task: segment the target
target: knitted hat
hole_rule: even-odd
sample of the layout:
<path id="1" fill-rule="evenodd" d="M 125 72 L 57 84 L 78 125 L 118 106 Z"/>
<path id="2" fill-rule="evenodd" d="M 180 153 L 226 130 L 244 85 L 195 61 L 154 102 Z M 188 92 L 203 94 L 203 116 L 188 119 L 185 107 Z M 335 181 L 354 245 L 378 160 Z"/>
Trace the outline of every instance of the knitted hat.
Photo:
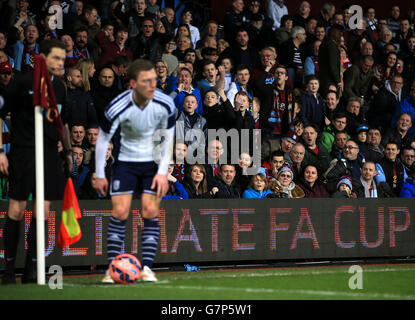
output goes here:
<path id="1" fill-rule="evenodd" d="M 291 130 L 289 131 L 282 137 L 280 138 L 282 139 L 286 139 L 290 140 L 293 144 L 296 144 L 298 142 L 298 138 L 300 138 L 296 135 L 295 131 Z"/>
<path id="2" fill-rule="evenodd" d="M 358 134 L 363 131 L 367 131 L 366 132 L 370 129 L 369 128 L 366 124 L 360 124 L 357 129 L 356 132 L 356 134 Z"/>
<path id="3" fill-rule="evenodd" d="M 288 172 L 290 173 L 292 178 L 294 178 L 294 175 L 292 170 L 289 166 L 285 165 L 283 165 L 279 170 L 276 177 L 278 179 L 281 173 L 284 172 Z"/>
<path id="4" fill-rule="evenodd" d="M 338 183 L 336 187 L 337 189 L 341 186 L 339 185 L 346 184 L 350 189 L 351 191 L 352 189 L 352 181 L 350 177 L 343 176 L 345 177 L 342 177 L 340 181 Z"/>

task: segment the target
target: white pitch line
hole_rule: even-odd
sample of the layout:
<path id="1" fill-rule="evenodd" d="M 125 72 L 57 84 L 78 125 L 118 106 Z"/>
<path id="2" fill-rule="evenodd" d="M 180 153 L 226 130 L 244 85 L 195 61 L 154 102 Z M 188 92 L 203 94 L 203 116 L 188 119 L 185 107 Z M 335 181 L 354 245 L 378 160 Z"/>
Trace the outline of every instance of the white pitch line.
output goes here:
<path id="1" fill-rule="evenodd" d="M 241 274 L 226 274 L 214 275 L 210 275 L 196 276 L 197 273 L 193 273 L 195 276 L 195 278 L 211 279 L 228 278 L 240 278 L 242 273 L 243 277 L 259 277 L 282 276 L 306 276 L 313 275 L 336 274 L 341 273 L 348 274 L 347 270 L 339 270 L 333 270 L 311 271 L 301 271 L 269 272 L 257 273 L 253 272 L 249 273 L 245 273 L 242 271 Z M 411 271 L 415 271 L 415 268 L 396 269 L 390 268 L 385 268 L 381 269 L 363 269 L 363 273 L 376 272 L 394 272 Z M 168 279 L 173 280 L 180 280 L 191 279 L 187 277 L 178 277 L 173 277 Z M 228 272 L 235 272 L 233 271 L 225 271 Z M 209 270 L 205 272 L 210 272 Z"/>
<path id="2" fill-rule="evenodd" d="M 159 288 L 170 289 L 194 290 L 213 291 L 234 291 L 250 293 L 258 293 L 281 294 L 285 293 L 298 294 L 312 295 L 329 296 L 345 296 L 366 299 L 380 298 L 382 299 L 415 300 L 415 296 L 409 295 L 404 295 L 384 293 L 366 293 L 350 292 L 334 291 L 312 290 L 290 289 L 280 289 L 258 288 L 240 288 L 220 287 L 202 286 L 164 285 L 160 285 Z"/>

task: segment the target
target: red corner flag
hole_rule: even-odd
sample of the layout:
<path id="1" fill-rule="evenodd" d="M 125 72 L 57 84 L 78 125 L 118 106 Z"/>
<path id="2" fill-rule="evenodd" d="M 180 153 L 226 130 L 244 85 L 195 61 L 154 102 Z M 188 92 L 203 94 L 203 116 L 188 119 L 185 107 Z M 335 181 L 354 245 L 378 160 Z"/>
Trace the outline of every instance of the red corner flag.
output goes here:
<path id="1" fill-rule="evenodd" d="M 68 246 L 80 240 L 82 235 L 81 231 L 80 226 L 77 220 L 81 218 L 81 214 L 77 198 L 75 192 L 72 180 L 71 178 L 68 178 L 65 188 L 64 195 L 62 211 L 62 218 L 59 230 L 58 237 L 58 244 L 61 249 L 66 246 Z"/>
<path id="2" fill-rule="evenodd" d="M 57 105 L 56 99 L 50 75 L 46 65 L 46 61 L 42 55 L 35 55 L 35 57 L 33 87 L 34 94 L 33 101 L 33 106 L 40 106 L 48 110 L 48 114 L 47 118 L 49 122 L 54 123 L 57 129 L 60 133 L 63 138 L 64 134 L 64 130 Z"/>

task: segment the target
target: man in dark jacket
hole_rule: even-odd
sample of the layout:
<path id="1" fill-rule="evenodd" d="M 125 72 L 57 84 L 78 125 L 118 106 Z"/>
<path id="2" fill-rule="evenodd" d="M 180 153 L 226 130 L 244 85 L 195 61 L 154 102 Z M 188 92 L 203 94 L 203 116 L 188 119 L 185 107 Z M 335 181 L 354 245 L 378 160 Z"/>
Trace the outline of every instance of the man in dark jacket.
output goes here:
<path id="1" fill-rule="evenodd" d="M 407 133 L 412 126 L 412 118 L 410 114 L 406 113 L 402 113 L 399 118 L 397 123 L 397 127 L 389 129 L 383 137 L 382 144 L 385 147 L 388 142 L 393 141 L 397 143 L 400 150 L 404 145 L 408 145 L 414 138 L 411 134 Z"/>
<path id="2" fill-rule="evenodd" d="M 163 48 L 161 44 L 159 35 L 155 33 L 154 25 L 154 21 L 150 18 L 144 18 L 140 29 L 140 33 L 136 36 L 131 39 L 130 46 L 133 52 L 134 59 L 146 59 L 154 61 L 161 59 Z"/>
<path id="3" fill-rule="evenodd" d="M 247 26 L 247 14 L 244 10 L 244 0 L 232 0 L 232 9 L 225 13 L 224 21 L 224 25 L 226 40 L 231 44 L 236 40 L 232 37 L 237 33 L 238 28 Z"/>
<path id="4" fill-rule="evenodd" d="M 360 152 L 363 154 L 367 161 L 372 161 L 376 163 L 380 161 L 384 156 L 383 149 L 384 149 L 382 145 L 381 146 L 382 135 L 380 129 L 375 127 L 371 127 L 368 131 L 367 136 L 367 142 L 360 145 Z"/>
<path id="5" fill-rule="evenodd" d="M 251 46 L 249 42 L 250 40 L 249 35 L 247 30 L 243 28 L 239 28 L 235 35 L 235 44 L 225 49 L 221 54 L 218 60 L 220 61 L 224 58 L 231 58 L 235 67 L 241 64 L 247 65 L 251 73 L 254 70 L 257 64 L 258 58 L 258 52 L 257 48 Z"/>
<path id="6" fill-rule="evenodd" d="M 379 125 L 383 129 L 389 128 L 396 109 L 399 104 L 407 95 L 406 91 L 404 88 L 404 78 L 400 75 L 394 75 L 390 80 L 386 80 L 385 84 L 378 92 L 374 97 L 374 99 L 369 111 L 367 118 L 371 126 L 379 127 Z"/>
<path id="7" fill-rule="evenodd" d="M 355 179 L 359 179 L 361 175 L 361 169 L 366 160 L 363 155 L 359 151 L 359 146 L 354 140 L 349 140 L 343 150 L 338 159 L 334 159 L 330 164 L 329 168 L 324 175 L 327 180 L 327 188 L 330 194 L 331 193 L 335 192 L 337 183 L 342 176 L 349 176 Z"/>
<path id="8" fill-rule="evenodd" d="M 393 192 L 389 185 L 385 182 L 377 183 L 374 178 L 378 173 L 376 169 L 376 163 L 368 161 L 363 164 L 361 171 L 361 176 L 359 180 L 355 179 L 353 189 L 356 194 L 358 198 L 386 198 L 395 197 Z"/>
<path id="9" fill-rule="evenodd" d="M 337 28 L 333 27 L 328 31 L 328 36 L 324 38 L 319 48 L 318 61 L 319 68 L 320 88 L 320 92 L 324 97 L 330 84 L 334 84 L 337 88 L 341 88 L 340 59 L 340 39 L 339 35 L 343 32 Z"/>
<path id="10" fill-rule="evenodd" d="M 114 13 L 116 17 L 120 19 L 124 25 L 128 26 L 130 37 L 136 36 L 141 28 L 145 18 L 155 19 L 154 14 L 147 12 L 147 5 L 145 0 L 136 0 L 132 1 L 133 3 L 132 8 L 125 12 L 122 9 L 124 5 L 124 0 L 120 0 L 114 9 Z"/>
<path id="11" fill-rule="evenodd" d="M 376 167 L 379 174 L 375 177 L 377 182 L 387 182 L 391 187 L 395 195 L 399 197 L 401 188 L 407 177 L 407 174 L 403 165 L 398 157 L 400 151 L 399 147 L 397 143 L 391 141 L 386 145 L 384 153 L 385 153 L 385 157 L 380 160 L 377 164 Z"/>
<path id="12" fill-rule="evenodd" d="M 365 97 L 368 95 L 371 81 L 374 75 L 372 67 L 374 63 L 374 60 L 372 56 L 363 56 L 360 61 L 360 65 L 353 65 L 345 71 L 344 76 L 344 94 L 343 96 L 346 100 L 352 97 Z"/>
<path id="13" fill-rule="evenodd" d="M 236 170 L 235 165 L 221 164 L 220 174 L 216 176 L 214 180 L 215 180 L 214 185 L 220 190 L 215 194 L 215 198 L 241 198 L 242 192 L 241 188 L 236 178 Z"/>
<path id="14" fill-rule="evenodd" d="M 291 81 L 295 87 L 301 86 L 303 78 L 304 70 L 304 63 L 306 56 L 304 45 L 306 38 L 306 33 L 304 28 L 297 26 L 292 29 L 291 34 L 291 38 L 282 44 L 279 49 L 279 59 L 280 63 L 286 66 Z"/>
<path id="15" fill-rule="evenodd" d="M 93 101 L 89 93 L 81 89 L 82 87 L 82 76 L 80 70 L 75 68 L 69 68 L 66 73 L 67 97 L 67 114 L 68 122 L 70 127 L 75 123 L 81 122 L 88 126 L 94 123 L 98 123 L 96 111 L 94 106 Z"/>

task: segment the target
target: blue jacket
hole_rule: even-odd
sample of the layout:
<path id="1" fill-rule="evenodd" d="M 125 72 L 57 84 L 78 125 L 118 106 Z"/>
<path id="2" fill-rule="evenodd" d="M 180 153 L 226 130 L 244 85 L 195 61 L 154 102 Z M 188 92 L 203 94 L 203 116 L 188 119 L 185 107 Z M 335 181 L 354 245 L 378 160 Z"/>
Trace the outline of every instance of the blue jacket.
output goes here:
<path id="1" fill-rule="evenodd" d="M 403 185 L 400 193 L 400 197 L 415 197 L 415 181 L 410 178 L 409 177 Z"/>
<path id="2" fill-rule="evenodd" d="M 243 194 L 243 198 L 252 199 L 258 199 L 267 198 L 265 197 L 269 194 L 273 194 L 274 193 L 270 190 L 269 189 L 264 191 L 261 193 L 251 187 L 249 189 L 245 190 Z"/>
<path id="3" fill-rule="evenodd" d="M 194 87 L 191 93 L 191 94 L 195 95 L 197 99 L 198 106 L 195 111 L 197 113 L 201 115 L 203 115 L 203 102 L 200 90 Z M 184 98 L 188 95 L 188 93 L 183 91 L 182 91 L 176 95 L 173 99 L 177 109 L 182 111 L 184 110 L 183 105 Z M 168 79 L 167 82 L 167 86 L 171 92 L 175 91 L 178 87 L 177 82 L 177 77 L 171 75 Z"/>
<path id="4" fill-rule="evenodd" d="M 174 188 L 174 194 L 168 194 L 162 199 L 188 199 L 189 197 L 187 192 L 181 183 L 177 180 L 174 184 L 171 182 L 169 182 L 169 186 L 173 184 Z"/>
<path id="5" fill-rule="evenodd" d="M 415 102 L 413 98 L 409 96 L 408 96 L 404 99 L 403 99 L 397 108 L 391 124 L 394 129 L 397 125 L 397 122 L 399 118 L 399 117 L 402 113 L 406 113 L 410 114 L 412 119 L 415 119 Z M 414 135 L 415 135 L 415 126 L 413 126 L 408 130 L 409 134 Z"/>

